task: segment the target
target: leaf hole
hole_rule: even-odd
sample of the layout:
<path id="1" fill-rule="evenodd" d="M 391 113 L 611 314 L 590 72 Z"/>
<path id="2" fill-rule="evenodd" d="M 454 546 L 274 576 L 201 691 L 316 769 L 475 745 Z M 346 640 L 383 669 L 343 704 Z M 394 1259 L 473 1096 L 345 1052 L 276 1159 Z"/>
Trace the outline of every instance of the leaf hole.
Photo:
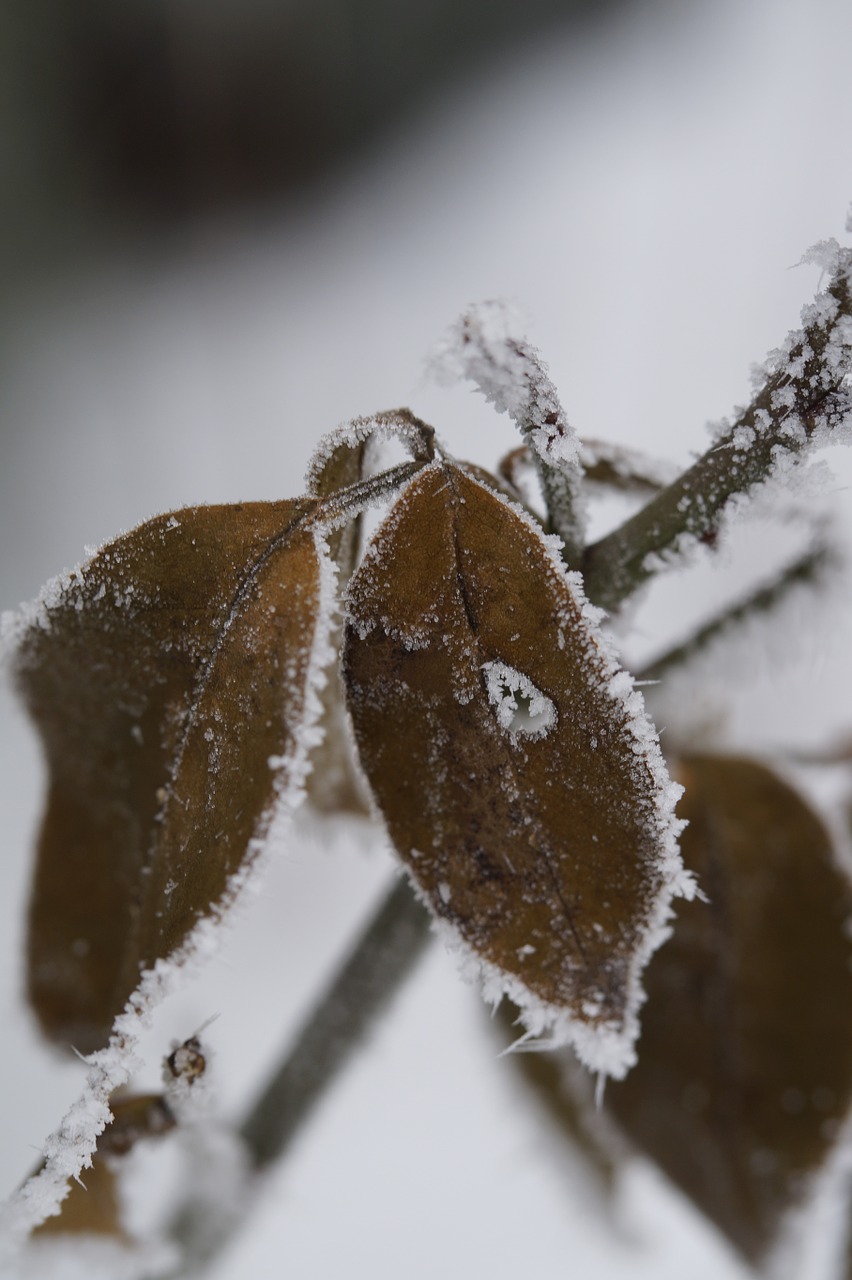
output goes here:
<path id="1" fill-rule="evenodd" d="M 556 722 L 557 714 L 555 705 L 528 677 L 508 664 L 498 661 L 484 663 L 482 669 L 484 674 L 487 695 L 501 728 L 513 738 L 521 736 L 537 739 L 545 737 Z"/>

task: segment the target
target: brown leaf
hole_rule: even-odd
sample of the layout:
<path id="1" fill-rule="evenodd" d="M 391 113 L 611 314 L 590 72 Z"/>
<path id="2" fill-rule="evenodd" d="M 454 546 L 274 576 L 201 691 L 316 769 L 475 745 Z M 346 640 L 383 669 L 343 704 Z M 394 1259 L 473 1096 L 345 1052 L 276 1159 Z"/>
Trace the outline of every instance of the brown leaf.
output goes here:
<path id="1" fill-rule="evenodd" d="M 405 408 L 383 411 L 370 417 L 355 419 L 326 436 L 315 451 L 306 476 L 308 494 L 346 506 L 351 516 L 343 523 L 332 521 L 327 534 L 329 553 L 338 566 L 338 591 L 344 593 L 361 551 L 363 518 L 350 506 L 359 491 L 363 495 L 370 482 L 367 478 L 377 460 L 376 444 L 390 440 L 401 443 L 416 462 L 430 460 L 434 451 L 434 430 Z M 344 813 L 368 816 L 369 807 L 364 785 L 355 764 L 337 655 L 343 630 L 336 626 L 333 637 L 334 656 L 323 692 L 322 739 L 312 755 L 312 769 L 307 789 L 309 801 L 318 812 L 327 814 Z M 381 492 L 382 475 L 371 478 Z"/>
<path id="2" fill-rule="evenodd" d="M 852 948 L 847 929 L 852 910 L 849 882 L 835 866 L 828 834 L 816 815 L 786 784 L 760 764 L 744 759 L 696 757 L 685 760 L 677 772 L 687 788 L 682 811 L 690 823 L 682 838 L 683 856 L 710 899 L 680 907 L 674 935 L 649 965 L 638 1065 L 624 1082 L 607 1089 L 608 1106 L 628 1134 L 721 1229 L 748 1258 L 757 1259 L 773 1241 L 784 1212 L 801 1199 L 809 1177 L 823 1162 L 852 1099 Z"/>
<path id="3" fill-rule="evenodd" d="M 305 766 L 305 725 L 320 708 L 311 706 L 314 654 L 327 592 L 309 518 L 313 503 L 280 502 L 193 508 L 156 518 L 109 544 L 50 592 L 21 640 L 17 661 L 18 684 L 42 737 L 49 773 L 49 794 L 39 844 L 29 923 L 29 995 L 45 1034 L 85 1052 L 101 1047 L 144 970 L 180 948 L 199 919 L 216 913 L 230 893 L 229 881 L 254 854 L 281 795 L 301 782 Z"/>
<path id="4" fill-rule="evenodd" d="M 614 1074 L 625 1071 L 636 1030 L 639 972 L 659 936 L 679 867 L 674 853 L 671 802 L 657 744 L 631 683 L 608 655 L 579 593 L 579 581 L 565 573 L 554 548 L 523 513 L 450 462 L 428 466 L 410 483 L 371 545 L 351 584 L 343 671 L 360 757 L 398 852 L 436 915 L 448 923 L 521 1006 L 531 1032 L 553 1026 L 556 1037 L 573 1042 L 588 1064 Z"/>

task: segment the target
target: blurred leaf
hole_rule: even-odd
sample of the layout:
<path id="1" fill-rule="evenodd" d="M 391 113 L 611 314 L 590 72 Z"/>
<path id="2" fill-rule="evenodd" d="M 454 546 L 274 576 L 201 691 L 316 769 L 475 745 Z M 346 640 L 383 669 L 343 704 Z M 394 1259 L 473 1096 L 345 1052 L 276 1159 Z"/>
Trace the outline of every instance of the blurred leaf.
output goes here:
<path id="1" fill-rule="evenodd" d="M 160 1137 L 176 1128 L 177 1121 L 167 1100 L 163 1094 L 116 1095 L 110 1099 L 110 1107 L 114 1118 L 98 1139 L 98 1153 L 103 1156 L 119 1157 L 128 1154 L 140 1140 Z"/>
<path id="2" fill-rule="evenodd" d="M 666 853 L 672 827 L 659 793 L 663 784 L 655 740 L 625 673 L 618 674 L 556 553 L 529 519 L 460 468 L 444 461 L 424 469 L 409 485 L 376 536 L 351 583 L 343 669 L 360 757 L 399 854 L 436 915 L 449 923 L 526 1011 L 527 1024 L 559 1025 L 588 1061 L 608 1071 L 625 1069 L 601 1048 L 608 1035 L 629 1053 L 638 975 L 671 890 L 675 861 Z"/>
<path id="3" fill-rule="evenodd" d="M 603 441 L 585 438 L 581 440 L 581 458 L 585 479 L 588 485 L 627 494 L 654 495 L 678 477 L 679 472 L 677 467 L 636 450 Z"/>
<path id="4" fill-rule="evenodd" d="M 21 641 L 16 663 L 19 686 L 42 737 L 49 773 L 49 795 L 40 838 L 29 922 L 29 995 L 45 1035 L 87 1053 L 102 1046 L 144 969 L 177 950 L 200 918 L 216 913 L 229 893 L 229 882 L 258 847 L 279 796 L 302 781 L 309 680 L 322 594 L 320 563 L 308 514 L 315 503 L 285 502 L 192 508 L 156 518 L 114 541 L 50 591 Z"/>
<path id="5" fill-rule="evenodd" d="M 682 854 L 710 899 L 680 906 L 673 938 L 655 956 L 646 975 L 648 1002 L 643 1011 L 638 1065 L 624 1082 L 607 1089 L 608 1107 L 629 1135 L 750 1259 L 757 1259 L 773 1242 L 783 1214 L 805 1194 L 808 1178 L 823 1162 L 852 1099 L 852 946 L 848 933 L 852 902 L 848 880 L 835 866 L 828 834 L 815 814 L 786 784 L 760 764 L 744 759 L 696 757 L 685 760 L 678 772 L 687 789 L 681 812 L 690 821 L 682 839 Z"/>

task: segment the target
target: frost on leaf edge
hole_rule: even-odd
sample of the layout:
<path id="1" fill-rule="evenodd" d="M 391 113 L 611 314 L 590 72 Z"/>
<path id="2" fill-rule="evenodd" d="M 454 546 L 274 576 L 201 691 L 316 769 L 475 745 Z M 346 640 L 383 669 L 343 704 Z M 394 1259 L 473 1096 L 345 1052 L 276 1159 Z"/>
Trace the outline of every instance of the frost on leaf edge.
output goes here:
<path id="1" fill-rule="evenodd" d="M 639 1034 L 639 1010 L 647 997 L 640 978 L 653 953 L 671 936 L 672 900 L 677 897 L 692 899 L 697 891 L 696 881 L 682 863 L 677 839 L 686 824 L 674 814 L 676 805 L 684 789 L 670 778 L 659 744 L 659 736 L 645 708 L 644 696 L 635 686 L 634 677 L 620 665 L 613 640 L 601 629 L 606 613 L 587 599 L 581 573 L 567 569 L 563 556 L 563 542 L 557 535 L 545 534 L 527 510 L 478 478 L 470 477 L 511 509 L 544 546 L 552 568 L 575 598 L 587 630 L 587 642 L 595 647 L 602 665 L 606 691 L 625 711 L 625 728 L 634 739 L 634 752 L 647 768 L 652 785 L 649 827 L 657 845 L 660 885 L 648 911 L 641 943 L 635 948 L 626 978 L 627 998 L 623 1023 L 594 1029 L 557 1007 L 548 1005 L 528 991 L 520 981 L 470 953 L 463 961 L 478 970 L 484 998 L 493 1004 L 505 993 L 518 1006 L 525 1033 L 518 1047 L 555 1048 L 570 1044 L 585 1067 L 602 1076 L 622 1079 L 637 1060 L 635 1047 Z M 452 947 L 470 952 L 459 937 Z"/>
<path id="2" fill-rule="evenodd" d="M 516 978 L 479 956 L 448 921 L 439 917 L 408 865 L 402 864 L 417 897 L 425 904 L 447 948 L 458 957 L 461 974 L 466 980 L 479 980 L 484 1000 L 496 1006 L 504 994 L 518 1006 L 526 1034 L 522 1037 L 525 1048 L 556 1048 L 570 1045 L 585 1066 L 602 1076 L 622 1079 L 637 1060 L 635 1045 L 639 1035 L 639 1010 L 647 997 L 640 979 L 649 959 L 671 934 L 672 900 L 677 897 L 692 899 L 698 891 L 694 877 L 683 865 L 677 840 L 686 823 L 675 816 L 675 808 L 684 788 L 669 777 L 656 731 L 632 675 L 620 666 L 614 643 L 600 628 L 606 613 L 586 599 L 581 573 L 567 569 L 562 554 L 564 543 L 557 535 L 545 534 L 530 513 L 499 490 L 446 456 L 429 463 L 400 490 L 398 501 L 412 484 L 422 481 L 425 472 L 458 465 L 468 479 L 505 504 L 542 544 L 551 567 L 573 595 L 587 629 L 586 640 L 594 648 L 603 669 L 606 693 L 625 710 L 625 729 L 632 735 L 637 762 L 645 762 L 651 781 L 649 827 L 658 851 L 656 867 L 661 883 L 649 907 L 641 943 L 634 950 L 626 979 L 627 999 L 623 1024 L 592 1027 L 569 1014 L 564 1008 L 545 1003 Z M 369 560 L 381 535 L 394 522 L 395 512 L 391 507 L 366 550 L 361 564 Z M 379 807 L 369 788 L 372 808 L 383 822 Z M 374 620 L 371 626 L 358 628 L 362 638 L 381 620 Z"/>

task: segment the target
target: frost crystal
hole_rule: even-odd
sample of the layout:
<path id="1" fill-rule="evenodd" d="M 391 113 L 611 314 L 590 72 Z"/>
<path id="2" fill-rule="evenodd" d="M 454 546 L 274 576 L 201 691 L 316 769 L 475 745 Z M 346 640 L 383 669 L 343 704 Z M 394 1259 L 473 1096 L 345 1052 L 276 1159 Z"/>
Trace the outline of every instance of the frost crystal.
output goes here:
<path id="1" fill-rule="evenodd" d="M 552 701 L 536 687 L 530 679 L 509 665 L 498 661 L 483 663 L 489 701 L 495 710 L 499 724 L 514 738 L 520 735 L 531 738 L 543 738 L 556 721 L 556 709 Z"/>

